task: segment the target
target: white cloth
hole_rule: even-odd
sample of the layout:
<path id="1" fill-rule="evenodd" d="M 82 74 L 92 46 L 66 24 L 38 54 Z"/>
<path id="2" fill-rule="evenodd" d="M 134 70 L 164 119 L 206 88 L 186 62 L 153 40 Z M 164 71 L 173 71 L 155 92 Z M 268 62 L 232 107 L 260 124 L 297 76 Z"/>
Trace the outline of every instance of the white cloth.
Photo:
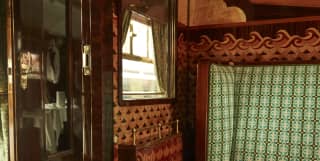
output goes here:
<path id="1" fill-rule="evenodd" d="M 46 144 L 46 148 L 50 153 L 54 153 L 57 152 L 57 148 L 59 144 L 59 137 L 63 130 L 64 126 L 64 122 L 68 121 L 67 120 L 67 108 L 65 107 L 59 108 L 54 104 L 46 104 L 45 107 L 45 113 L 46 117 L 45 126 Z"/>

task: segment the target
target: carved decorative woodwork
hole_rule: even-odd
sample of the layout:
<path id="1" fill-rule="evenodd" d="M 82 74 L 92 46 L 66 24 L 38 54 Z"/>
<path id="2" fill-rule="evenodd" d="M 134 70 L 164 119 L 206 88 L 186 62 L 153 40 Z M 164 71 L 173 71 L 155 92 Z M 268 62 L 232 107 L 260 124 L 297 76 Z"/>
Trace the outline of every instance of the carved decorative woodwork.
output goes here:
<path id="1" fill-rule="evenodd" d="M 316 28 L 309 28 L 305 30 L 305 35 L 301 36 L 297 35 L 291 35 L 285 30 L 280 30 L 276 33 L 274 37 L 265 36 L 264 38 L 261 34 L 255 31 L 249 33 L 250 39 L 237 38 L 233 35 L 229 33 L 225 34 L 223 41 L 213 40 L 209 37 L 205 35 L 200 36 L 200 42 L 194 42 L 190 43 L 190 52 L 197 56 L 200 60 L 214 59 L 216 63 L 221 63 L 225 64 L 229 63 L 242 64 L 277 63 L 282 62 L 288 63 L 301 61 L 308 62 L 314 62 L 320 60 L 320 31 Z"/>

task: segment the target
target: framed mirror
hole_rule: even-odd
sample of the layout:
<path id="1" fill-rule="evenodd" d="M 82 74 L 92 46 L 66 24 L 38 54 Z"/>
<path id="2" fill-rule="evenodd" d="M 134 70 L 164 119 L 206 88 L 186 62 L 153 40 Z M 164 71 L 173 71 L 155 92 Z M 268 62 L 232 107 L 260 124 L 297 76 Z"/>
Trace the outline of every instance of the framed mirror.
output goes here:
<path id="1" fill-rule="evenodd" d="M 120 58 L 119 61 L 119 90 L 120 104 L 142 100 L 144 104 L 149 101 L 155 101 L 172 100 L 175 96 L 175 41 L 176 35 L 175 31 L 176 17 L 176 0 L 121 0 L 119 28 L 120 28 L 119 47 Z"/>

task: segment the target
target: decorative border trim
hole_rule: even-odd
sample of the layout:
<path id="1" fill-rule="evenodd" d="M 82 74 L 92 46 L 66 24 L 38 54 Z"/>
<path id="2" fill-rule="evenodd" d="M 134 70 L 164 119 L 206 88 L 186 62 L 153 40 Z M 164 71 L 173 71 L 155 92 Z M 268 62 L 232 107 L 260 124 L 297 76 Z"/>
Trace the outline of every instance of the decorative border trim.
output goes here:
<path id="1" fill-rule="evenodd" d="M 286 30 L 280 30 L 275 34 L 275 38 L 267 37 L 269 36 L 264 37 L 259 33 L 255 31 L 249 34 L 250 39 L 246 40 L 242 38 L 236 39 L 234 35 L 228 33 L 224 35 L 224 41 L 212 40 L 206 35 L 200 36 L 200 42 L 190 42 L 190 52 L 194 55 L 198 55 L 200 54 L 202 58 L 208 57 L 211 59 L 215 58 L 219 62 L 235 62 L 254 63 L 276 61 L 282 61 L 289 62 L 301 60 L 306 61 L 320 61 L 320 33 L 318 29 L 314 28 L 307 28 L 304 36 L 294 35 L 291 36 Z"/>

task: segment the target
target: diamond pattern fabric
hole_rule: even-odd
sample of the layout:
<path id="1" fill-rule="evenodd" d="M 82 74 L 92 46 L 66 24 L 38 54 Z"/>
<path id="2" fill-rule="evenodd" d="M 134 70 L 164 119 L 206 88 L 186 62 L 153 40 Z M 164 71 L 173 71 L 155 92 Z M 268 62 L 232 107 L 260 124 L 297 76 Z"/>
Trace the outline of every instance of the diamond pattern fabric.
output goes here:
<path id="1" fill-rule="evenodd" d="M 320 101 L 320 65 L 290 65 L 268 66 L 240 66 L 234 67 L 218 65 L 211 65 L 210 72 L 209 112 L 208 123 L 208 161 L 222 160 L 249 161 L 264 160 L 277 161 L 284 160 L 288 161 L 295 160 L 307 161 L 320 160 L 320 111 L 318 101 Z"/>

